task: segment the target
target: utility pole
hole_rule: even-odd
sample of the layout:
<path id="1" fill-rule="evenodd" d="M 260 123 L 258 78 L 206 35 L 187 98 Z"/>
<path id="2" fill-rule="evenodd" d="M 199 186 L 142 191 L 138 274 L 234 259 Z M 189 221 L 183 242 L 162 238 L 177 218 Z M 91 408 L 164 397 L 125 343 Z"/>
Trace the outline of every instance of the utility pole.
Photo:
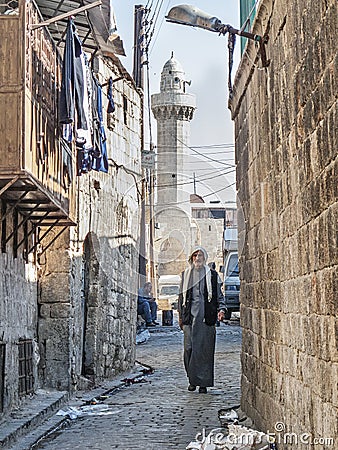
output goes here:
<path id="1" fill-rule="evenodd" d="M 194 171 L 193 175 L 193 179 L 194 191 L 195 196 L 196 194 L 196 176 L 194 175 L 196 175 Z"/>
<path id="2" fill-rule="evenodd" d="M 150 279 L 152 283 L 154 296 L 156 297 L 157 287 L 157 280 L 155 264 L 154 257 L 154 238 L 155 228 L 154 205 L 154 176 L 155 178 L 154 172 L 155 166 L 149 170 L 150 179 L 149 184 L 149 243 L 149 265 Z M 153 144 L 150 142 L 150 152 L 154 152 Z"/>
<path id="3" fill-rule="evenodd" d="M 142 193 L 140 237 L 139 274 L 139 285 L 142 286 L 146 280 L 147 276 L 146 269 L 146 264 L 148 259 L 149 276 L 152 283 L 154 296 L 156 296 L 157 288 L 157 281 L 154 258 L 154 229 L 155 225 L 154 220 L 154 166 L 150 164 L 150 168 L 145 162 L 142 168 Z M 142 5 L 136 5 L 134 11 L 134 53 L 133 76 L 136 86 L 141 89 L 144 95 L 144 66 L 148 67 L 148 47 L 149 43 L 147 42 L 145 16 L 146 8 Z M 151 133 L 151 120 L 149 115 L 150 152 L 145 151 L 144 124 L 145 120 L 144 102 L 142 102 L 142 115 L 143 119 L 142 126 L 142 155 L 147 154 L 152 158 L 154 151 Z M 149 199 L 149 235 L 148 256 L 147 254 L 146 231 L 146 200 Z M 149 76 L 148 71 L 146 93 L 149 102 L 150 95 L 149 90 Z M 150 109 L 148 104 L 149 113 L 150 115 Z M 142 99 L 145 99 L 143 94 Z"/>
<path id="4" fill-rule="evenodd" d="M 134 11 L 134 48 L 133 71 L 133 76 L 135 83 L 138 88 L 144 89 L 144 74 L 143 67 L 146 61 L 146 56 L 145 52 L 146 48 L 146 36 L 144 14 L 145 16 L 145 7 L 142 5 L 136 5 Z"/>
<path id="5" fill-rule="evenodd" d="M 144 18 L 145 9 L 143 5 L 136 5 L 134 11 L 134 48 L 133 71 L 133 76 L 136 86 L 142 91 L 141 96 L 142 125 L 141 132 L 141 151 L 143 151 L 145 139 L 144 138 L 144 71 L 143 69 L 144 59 L 145 37 Z M 146 280 L 146 225 L 145 227 L 146 218 L 145 205 L 147 188 L 145 174 L 145 170 L 142 166 L 141 206 L 140 231 L 139 254 L 139 286 L 143 286 Z"/>

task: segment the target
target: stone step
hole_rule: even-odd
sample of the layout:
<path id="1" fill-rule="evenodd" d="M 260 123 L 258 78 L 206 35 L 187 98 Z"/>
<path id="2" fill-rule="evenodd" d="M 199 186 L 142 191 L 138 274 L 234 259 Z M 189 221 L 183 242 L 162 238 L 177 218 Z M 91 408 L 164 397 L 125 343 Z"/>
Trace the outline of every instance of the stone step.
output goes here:
<path id="1" fill-rule="evenodd" d="M 62 405 L 68 401 L 69 397 L 69 393 L 65 391 L 49 391 L 40 389 L 30 397 L 25 399 L 21 406 L 7 414 L 1 419 L 0 426 L 0 447 L 5 449 L 10 448 L 14 445 L 17 439 L 23 437 L 52 416 Z M 60 421 L 64 420 L 60 417 Z"/>

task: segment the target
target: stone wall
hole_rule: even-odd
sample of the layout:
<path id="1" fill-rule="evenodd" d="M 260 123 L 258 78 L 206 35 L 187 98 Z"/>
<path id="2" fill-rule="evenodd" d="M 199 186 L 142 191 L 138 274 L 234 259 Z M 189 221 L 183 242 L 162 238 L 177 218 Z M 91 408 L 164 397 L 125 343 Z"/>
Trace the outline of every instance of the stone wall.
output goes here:
<path id="1" fill-rule="evenodd" d="M 0 378 L 3 390 L 3 394 L 0 400 L 0 412 L 5 411 L 18 404 L 20 400 L 18 390 L 19 378 L 19 353 L 18 344 L 20 340 L 27 339 L 32 341 L 33 345 L 33 349 L 36 349 L 36 335 L 37 313 L 36 309 L 37 301 L 37 284 L 36 271 L 34 266 L 31 262 L 27 263 L 20 257 L 14 258 L 10 249 L 8 247 L 8 253 L 0 253 L 0 344 L 4 346 L 4 373 L 1 373 Z M 36 364 L 36 352 L 32 357 Z M 34 371 L 34 377 L 36 380 L 36 371 Z"/>
<path id="2" fill-rule="evenodd" d="M 109 162 L 109 174 L 93 171 L 76 178 L 77 214 L 77 225 L 64 232 L 46 253 L 40 285 L 40 298 L 39 337 L 41 353 L 40 372 L 44 385 L 71 390 L 83 387 L 87 380 L 97 383 L 131 367 L 135 358 L 136 312 L 137 301 L 140 195 L 141 167 L 141 97 L 128 75 L 113 84 L 113 93 L 116 109 L 113 115 L 104 114 Z M 115 79 L 121 76 L 122 68 L 110 61 L 100 61 L 99 75 L 102 85 L 111 76 Z M 104 95 L 102 105 L 106 108 L 107 100 Z"/>
<path id="3" fill-rule="evenodd" d="M 253 27 L 254 33 L 270 35 L 266 47 L 270 65 L 262 70 L 260 59 L 256 57 L 258 48 L 252 41 L 248 43 L 235 79 L 234 94 L 230 107 L 235 124 L 238 199 L 243 212 L 239 225 L 241 242 L 244 246 L 240 261 L 241 275 L 241 318 L 243 329 L 242 368 L 242 408 L 252 417 L 259 428 L 276 432 L 274 426 L 279 421 L 286 432 L 297 434 L 299 449 L 336 448 L 332 445 L 300 443 L 300 433 L 308 433 L 313 439 L 337 437 L 338 389 L 338 336 L 337 329 L 338 297 L 338 255 L 337 228 L 338 206 L 337 105 L 338 80 L 337 29 L 337 0 L 314 2 L 309 0 L 299 1 L 261 0 Z M 282 434 L 276 434 L 281 441 L 279 448 L 292 448 L 283 441 Z"/>

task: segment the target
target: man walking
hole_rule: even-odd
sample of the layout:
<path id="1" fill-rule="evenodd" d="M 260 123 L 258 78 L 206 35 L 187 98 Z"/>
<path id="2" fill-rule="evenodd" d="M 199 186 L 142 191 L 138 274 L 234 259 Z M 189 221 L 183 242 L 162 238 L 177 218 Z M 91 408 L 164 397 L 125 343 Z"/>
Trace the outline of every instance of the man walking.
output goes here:
<path id="1" fill-rule="evenodd" d="M 217 320 L 222 321 L 224 318 L 226 309 L 223 295 L 221 291 L 217 272 L 206 265 L 207 257 L 207 253 L 204 248 L 198 247 L 192 253 L 188 261 L 190 265 L 182 274 L 181 292 L 179 298 L 178 313 L 179 311 L 179 324 L 184 333 L 184 364 L 189 382 L 188 391 L 195 391 L 198 385 L 200 393 L 207 393 L 207 387 L 214 385 L 214 360 L 216 333 L 215 325 Z"/>

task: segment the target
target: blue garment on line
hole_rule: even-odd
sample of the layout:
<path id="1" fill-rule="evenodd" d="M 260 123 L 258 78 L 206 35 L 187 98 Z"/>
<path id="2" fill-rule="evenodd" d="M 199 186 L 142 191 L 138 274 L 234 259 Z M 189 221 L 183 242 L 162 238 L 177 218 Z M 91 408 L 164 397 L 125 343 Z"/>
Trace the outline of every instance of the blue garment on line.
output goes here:
<path id="1" fill-rule="evenodd" d="M 108 104 L 107 111 L 109 115 L 115 111 L 115 104 L 113 98 L 112 89 L 113 85 L 113 81 L 112 77 L 110 77 L 108 83 L 108 93 L 107 91 Z"/>
<path id="2" fill-rule="evenodd" d="M 106 135 L 103 123 L 102 102 L 102 88 L 100 84 L 94 79 L 95 83 L 97 103 L 97 119 L 94 125 L 94 132 L 96 135 L 94 146 L 93 161 L 92 168 L 97 171 L 102 171 L 108 174 L 108 160 L 106 144 Z"/>
<path id="3" fill-rule="evenodd" d="M 82 65 L 80 56 L 82 52 L 82 43 L 76 31 L 76 28 L 73 19 L 69 19 L 68 23 L 62 69 L 62 78 L 59 102 L 59 120 L 60 124 L 67 124 L 75 122 L 75 109 L 77 113 L 77 122 L 76 127 L 79 128 L 88 129 L 88 125 L 86 119 L 83 104 L 84 91 L 83 84 L 84 83 Z"/>

